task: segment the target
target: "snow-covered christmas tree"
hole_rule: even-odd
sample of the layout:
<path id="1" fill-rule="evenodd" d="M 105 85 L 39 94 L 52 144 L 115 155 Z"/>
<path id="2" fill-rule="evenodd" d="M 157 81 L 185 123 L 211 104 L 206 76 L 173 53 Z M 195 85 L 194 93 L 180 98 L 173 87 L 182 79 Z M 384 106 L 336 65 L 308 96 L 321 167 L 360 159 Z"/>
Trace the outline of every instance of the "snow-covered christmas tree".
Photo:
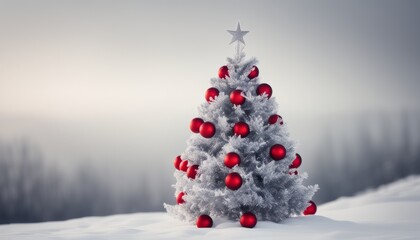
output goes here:
<path id="1" fill-rule="evenodd" d="M 228 58 L 228 64 L 219 69 L 219 77 L 211 79 L 212 87 L 207 90 L 205 96 L 207 101 L 200 106 L 198 117 L 193 119 L 190 124 L 190 129 L 194 133 L 188 141 L 187 150 L 174 160 L 176 182 L 174 186 L 177 205 L 163 204 L 171 215 L 189 222 L 196 222 L 198 227 L 212 227 L 212 218 L 217 217 L 240 221 L 242 226 L 253 228 L 256 224 L 258 219 L 279 222 L 293 215 L 316 213 L 316 205 L 310 200 L 319 186 L 306 186 L 302 184 L 307 174 L 298 174 L 297 169 L 302 164 L 302 158 L 296 151 L 295 143 L 289 136 L 287 125 L 277 113 L 278 107 L 272 95 L 272 89 L 268 84 L 259 82 L 259 70 L 255 59 L 246 60 L 243 51 L 245 43 L 243 37 L 249 31 L 242 31 L 238 22 L 237 30 L 228 32 L 233 36 L 231 43 L 236 43 L 236 52 L 234 58 Z"/>

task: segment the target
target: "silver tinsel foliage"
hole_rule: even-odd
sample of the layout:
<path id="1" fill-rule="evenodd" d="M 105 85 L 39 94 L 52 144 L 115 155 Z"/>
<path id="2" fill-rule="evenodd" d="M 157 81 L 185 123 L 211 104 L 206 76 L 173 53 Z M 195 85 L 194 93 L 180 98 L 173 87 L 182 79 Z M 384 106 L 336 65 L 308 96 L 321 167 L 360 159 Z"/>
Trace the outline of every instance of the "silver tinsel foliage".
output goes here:
<path id="1" fill-rule="evenodd" d="M 258 62 L 254 59 L 244 61 L 245 55 L 241 54 L 232 59 L 228 58 L 229 77 L 225 79 L 215 78 L 211 80 L 211 85 L 219 90 L 219 94 L 211 103 L 205 102 L 200 106 L 198 116 L 205 121 L 212 122 L 216 128 L 216 134 L 211 138 L 205 138 L 198 134 L 193 134 L 187 142 L 187 147 L 180 158 L 188 160 L 189 165 L 200 165 L 195 179 L 188 178 L 185 172 L 176 170 L 174 174 L 176 179 L 175 190 L 175 196 L 182 191 L 186 194 L 183 198 L 185 203 L 178 205 L 163 204 L 168 213 L 182 220 L 193 223 L 201 214 L 206 214 L 214 218 L 223 218 L 233 220 L 238 220 L 242 213 L 250 211 L 255 214 L 258 220 L 265 220 L 279 222 L 293 215 L 300 215 L 307 206 L 319 186 L 303 186 L 303 180 L 308 177 L 306 173 L 297 175 L 289 174 L 289 166 L 294 159 L 296 154 L 295 143 L 289 136 L 286 124 L 268 124 L 268 118 L 272 115 L 277 113 L 277 106 L 274 97 L 269 98 L 256 94 L 256 89 L 260 83 L 258 77 L 251 80 L 247 77 L 252 68 Z M 237 190 L 231 190 L 225 186 L 225 177 L 231 172 L 238 172 L 243 180 L 242 186 Z M 282 144 L 286 149 L 287 153 L 285 158 L 279 161 L 274 161 L 269 154 L 270 147 L 275 144 Z M 234 124 L 239 121 L 247 122 L 250 129 L 249 135 L 243 138 L 233 135 L 232 129 Z M 230 169 L 224 165 L 224 156 L 230 152 L 237 152 L 241 158 L 241 164 Z M 244 104 L 236 106 L 231 103 L 229 97 L 230 92 L 237 89 L 243 90 L 246 100 Z"/>

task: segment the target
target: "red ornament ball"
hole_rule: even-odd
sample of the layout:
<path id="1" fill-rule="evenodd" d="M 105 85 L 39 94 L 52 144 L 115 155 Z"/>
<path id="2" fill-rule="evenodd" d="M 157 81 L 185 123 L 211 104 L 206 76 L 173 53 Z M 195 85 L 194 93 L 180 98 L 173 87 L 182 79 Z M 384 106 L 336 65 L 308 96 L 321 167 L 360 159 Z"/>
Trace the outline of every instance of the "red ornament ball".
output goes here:
<path id="1" fill-rule="evenodd" d="M 229 72 L 229 70 L 227 66 L 223 66 L 219 68 L 218 74 L 219 78 L 224 79 L 226 79 L 226 77 L 230 77 Z"/>
<path id="2" fill-rule="evenodd" d="M 180 155 L 176 157 L 174 161 L 174 164 L 175 168 L 179 170 L 180 168 L 179 169 L 180 165 L 180 164 L 182 161 L 181 156 Z"/>
<path id="3" fill-rule="evenodd" d="M 259 73 L 259 69 L 255 66 L 253 66 L 248 76 L 249 79 L 253 79 L 257 77 L 258 77 Z"/>
<path id="4" fill-rule="evenodd" d="M 225 184 L 228 188 L 232 190 L 236 190 L 240 188 L 242 184 L 242 179 L 240 175 L 238 173 L 234 172 L 228 174 L 225 179 Z"/>
<path id="5" fill-rule="evenodd" d="M 277 161 L 283 159 L 286 155 L 286 150 L 284 146 L 279 144 L 274 144 L 270 149 L 270 154 L 271 158 Z"/>
<path id="6" fill-rule="evenodd" d="M 230 153 L 227 153 L 224 159 L 224 163 L 226 167 L 231 168 L 232 168 L 236 165 L 239 165 L 241 161 L 241 159 L 239 155 L 237 153 L 233 152 L 228 152 Z"/>
<path id="7" fill-rule="evenodd" d="M 245 97 L 241 94 L 244 93 L 240 90 L 236 90 L 232 91 L 230 95 L 230 99 L 231 103 L 237 105 L 242 105 L 245 101 Z"/>
<path id="8" fill-rule="evenodd" d="M 197 174 L 197 171 L 199 166 L 197 165 L 194 165 L 190 166 L 187 170 L 187 177 L 192 179 L 196 179 L 195 178 Z"/>
<path id="9" fill-rule="evenodd" d="M 256 225 L 257 221 L 257 220 L 256 216 L 252 213 L 251 212 L 247 212 L 243 214 L 242 215 L 240 218 L 240 223 L 242 227 L 251 228 L 252 228 Z"/>
<path id="10" fill-rule="evenodd" d="M 288 167 L 291 168 L 297 168 L 302 164 L 302 160 L 301 156 L 297 153 L 296 152 L 296 156 L 295 158 L 292 162 L 292 164 Z"/>
<path id="11" fill-rule="evenodd" d="M 189 161 L 185 160 L 181 162 L 179 166 L 179 170 L 186 172 L 188 168 L 188 162 Z"/>
<path id="12" fill-rule="evenodd" d="M 310 204 L 304 211 L 303 214 L 306 215 L 313 215 L 315 214 L 317 210 L 317 206 L 316 205 L 313 201 L 309 201 L 309 205 Z"/>
<path id="13" fill-rule="evenodd" d="M 211 217 L 207 215 L 200 215 L 197 220 L 196 224 L 198 228 L 211 228 L 213 224 L 213 221 Z"/>
<path id="14" fill-rule="evenodd" d="M 247 124 L 244 122 L 236 122 L 233 128 L 233 133 L 242 137 L 242 138 L 246 137 L 249 133 L 250 132 L 248 124 Z"/>
<path id="15" fill-rule="evenodd" d="M 269 125 L 270 124 L 274 124 L 278 122 L 279 120 L 279 124 L 282 125 L 283 125 L 283 120 L 281 116 L 276 114 L 272 115 L 271 115 L 268 120 Z"/>
<path id="16" fill-rule="evenodd" d="M 272 94 L 272 90 L 271 86 L 265 83 L 263 83 L 258 86 L 256 91 L 258 95 L 262 95 L 261 96 L 265 93 L 267 96 L 267 98 L 270 98 Z"/>
<path id="17" fill-rule="evenodd" d="M 184 198 L 183 200 L 183 196 L 186 194 L 183 192 L 181 192 L 177 195 L 176 200 L 177 204 L 179 205 L 185 203 Z"/>
<path id="18" fill-rule="evenodd" d="M 200 126 L 205 122 L 200 118 L 195 118 L 193 119 L 192 119 L 190 123 L 190 127 L 191 131 L 195 133 L 199 133 L 199 130 Z"/>
<path id="19" fill-rule="evenodd" d="M 215 100 L 215 99 L 219 94 L 219 90 L 216 88 L 212 87 L 212 88 L 207 89 L 205 94 L 205 98 L 210 104 L 210 102 Z"/>
<path id="20" fill-rule="evenodd" d="M 210 138 L 213 137 L 216 131 L 214 124 L 210 122 L 205 122 L 200 126 L 199 131 L 202 136 L 206 138 Z"/>

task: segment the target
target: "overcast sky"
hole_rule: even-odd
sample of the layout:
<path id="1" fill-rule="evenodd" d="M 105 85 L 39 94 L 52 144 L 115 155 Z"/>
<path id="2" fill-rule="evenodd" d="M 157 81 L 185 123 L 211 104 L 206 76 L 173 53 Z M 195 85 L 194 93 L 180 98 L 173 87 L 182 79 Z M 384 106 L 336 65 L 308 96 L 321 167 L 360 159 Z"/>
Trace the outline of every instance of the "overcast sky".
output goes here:
<path id="1" fill-rule="evenodd" d="M 251 31 L 245 38 L 247 55 L 259 58 L 262 80 L 271 84 L 281 107 L 300 112 L 357 109 L 414 107 L 418 101 L 420 52 L 419 3 L 415 1 L 260 1 L 28 1 L 0 1 L 0 66 L 0 114 L 25 114 L 73 117 L 107 114 L 153 112 L 171 105 L 178 105 L 165 110 L 179 117 L 175 112 L 192 113 L 201 101 L 204 90 L 208 87 L 210 78 L 215 76 L 218 66 L 225 64 L 225 58 L 233 54 L 233 46 L 228 45 L 231 36 L 224 30 L 234 29 L 237 21 L 241 21 L 243 29 Z"/>

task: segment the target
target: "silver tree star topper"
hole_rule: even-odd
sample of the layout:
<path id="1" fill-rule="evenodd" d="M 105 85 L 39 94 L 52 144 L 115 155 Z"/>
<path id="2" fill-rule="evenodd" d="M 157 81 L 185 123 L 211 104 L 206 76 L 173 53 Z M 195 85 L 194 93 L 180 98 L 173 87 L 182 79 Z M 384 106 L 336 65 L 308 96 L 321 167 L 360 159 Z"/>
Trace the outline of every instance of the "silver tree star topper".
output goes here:
<path id="1" fill-rule="evenodd" d="M 242 42 L 245 46 L 244 38 L 243 40 L 244 35 L 245 35 L 250 31 L 242 31 L 240 27 L 240 23 L 238 23 L 237 28 L 235 31 L 231 30 L 226 30 L 232 35 L 232 39 L 230 43 L 231 44 L 237 41 L 240 42 Z"/>
<path id="2" fill-rule="evenodd" d="M 245 44 L 243 37 L 250 31 L 242 31 L 240 27 L 240 23 L 238 22 L 236 30 L 226 30 L 232 35 L 232 39 L 230 43 L 231 44 L 235 42 L 236 42 L 236 57 L 237 61 L 240 61 L 242 55 L 241 52 L 243 49 L 243 45 L 241 48 L 241 42 L 244 46 Z"/>

